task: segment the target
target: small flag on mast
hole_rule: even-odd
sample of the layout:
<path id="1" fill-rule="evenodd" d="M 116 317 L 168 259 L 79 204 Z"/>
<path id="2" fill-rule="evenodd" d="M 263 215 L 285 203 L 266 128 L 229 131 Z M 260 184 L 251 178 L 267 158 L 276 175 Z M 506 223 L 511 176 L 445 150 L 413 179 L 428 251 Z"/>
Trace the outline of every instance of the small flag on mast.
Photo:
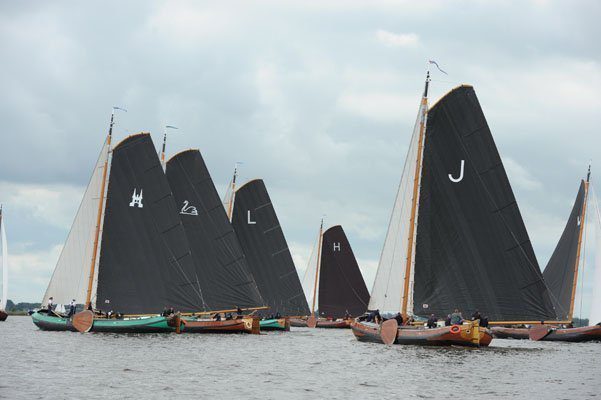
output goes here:
<path id="1" fill-rule="evenodd" d="M 448 73 L 441 69 L 437 62 L 433 60 L 429 60 L 428 61 L 430 64 L 434 64 L 440 72 L 444 73 L 444 74 L 448 75 Z"/>

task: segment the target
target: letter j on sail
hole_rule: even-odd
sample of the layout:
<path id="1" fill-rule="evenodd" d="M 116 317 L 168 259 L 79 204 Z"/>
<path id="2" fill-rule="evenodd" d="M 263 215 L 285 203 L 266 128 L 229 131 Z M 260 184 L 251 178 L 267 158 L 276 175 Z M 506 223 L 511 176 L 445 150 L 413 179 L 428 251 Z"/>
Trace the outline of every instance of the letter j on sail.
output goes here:
<path id="1" fill-rule="evenodd" d="M 449 179 L 453 182 L 456 183 L 460 182 L 463 178 L 464 176 L 464 172 L 465 160 L 461 160 L 459 177 L 457 178 L 455 178 L 451 175 L 453 174 L 448 174 Z"/>

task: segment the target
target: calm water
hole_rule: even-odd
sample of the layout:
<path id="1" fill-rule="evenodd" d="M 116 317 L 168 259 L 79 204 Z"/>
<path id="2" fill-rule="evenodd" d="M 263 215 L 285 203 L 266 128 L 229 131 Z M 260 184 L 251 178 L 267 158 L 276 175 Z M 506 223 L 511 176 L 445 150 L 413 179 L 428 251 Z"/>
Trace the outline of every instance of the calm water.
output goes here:
<path id="1" fill-rule="evenodd" d="M 0 398 L 17 399 L 74 398 L 96 399 L 119 398 L 243 398 L 247 399 L 298 398 L 348 398 L 354 396 L 365 398 L 450 398 L 449 394 L 466 398 L 516 398 L 581 399 L 601 397 L 601 343 L 573 344 L 558 344 L 496 339 L 488 349 L 428 348 L 408 346 L 386 346 L 356 342 L 350 330 L 314 330 L 298 328 L 288 333 L 277 332 L 259 335 L 118 335 L 39 331 L 28 317 L 11 317 L 0 326 Z"/>

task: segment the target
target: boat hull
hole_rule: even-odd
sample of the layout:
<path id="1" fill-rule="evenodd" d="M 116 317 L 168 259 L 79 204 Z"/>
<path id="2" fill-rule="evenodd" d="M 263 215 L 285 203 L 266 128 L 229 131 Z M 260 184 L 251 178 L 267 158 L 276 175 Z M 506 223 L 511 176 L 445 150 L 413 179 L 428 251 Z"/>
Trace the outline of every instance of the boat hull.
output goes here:
<path id="1" fill-rule="evenodd" d="M 306 319 L 298 318 L 290 318 L 290 323 L 291 327 L 308 327 Z"/>
<path id="2" fill-rule="evenodd" d="M 476 327 L 467 324 L 465 325 L 455 325 L 456 328 L 446 326 L 442 327 L 429 329 L 408 327 L 398 327 L 396 337 L 394 344 L 407 345 L 440 346 L 488 347 L 492 340 L 492 334 L 488 329 L 484 328 Z M 380 333 L 380 328 L 377 324 L 358 322 L 356 321 L 351 323 L 351 328 L 356 338 L 360 341 L 378 343 L 384 343 Z M 453 330 L 459 331 L 453 334 Z"/>
<path id="3" fill-rule="evenodd" d="M 592 326 L 573 328 L 552 328 L 548 334 L 539 340 L 542 341 L 550 341 L 573 342 L 601 341 L 601 325 Z"/>
<path id="4" fill-rule="evenodd" d="M 8 316 L 8 315 L 5 311 L 1 310 L 0 311 L 0 322 L 5 321 L 6 321 L 6 320 Z"/>
<path id="5" fill-rule="evenodd" d="M 317 319 L 315 328 L 334 329 L 346 329 L 350 328 L 352 320 L 348 319 L 346 320 L 337 320 L 333 321 L 324 319 Z M 308 327 L 307 319 L 297 318 L 290 318 L 290 325 L 293 327 Z"/>
<path id="6" fill-rule="evenodd" d="M 206 320 L 183 317 L 182 319 L 183 327 L 180 333 L 243 333 L 260 334 L 260 321 L 256 318 L 244 318 L 218 321 L 210 320 Z"/>
<path id="7" fill-rule="evenodd" d="M 165 317 L 155 316 L 157 317 L 147 317 L 124 319 L 94 319 L 90 332 L 109 333 L 166 333 L 175 332 L 175 327 L 169 325 L 169 320 Z M 77 331 L 73 325 L 71 319 L 54 316 L 49 316 L 46 314 L 36 312 L 32 314 L 32 321 L 39 329 L 47 331 Z"/>
<path id="8" fill-rule="evenodd" d="M 281 318 L 279 319 L 268 319 L 260 321 L 260 331 L 289 331 L 291 324 L 289 319 L 285 318 Z"/>
<path id="9" fill-rule="evenodd" d="M 494 338 L 506 339 L 510 339 L 529 340 L 529 328 L 511 328 L 498 326 L 496 327 L 492 327 L 491 330 Z"/>

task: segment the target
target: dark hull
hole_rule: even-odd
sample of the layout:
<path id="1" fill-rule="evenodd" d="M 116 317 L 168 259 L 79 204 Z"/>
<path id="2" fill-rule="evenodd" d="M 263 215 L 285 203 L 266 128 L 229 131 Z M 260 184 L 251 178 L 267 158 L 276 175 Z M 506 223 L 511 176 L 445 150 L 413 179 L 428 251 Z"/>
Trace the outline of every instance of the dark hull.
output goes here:
<path id="1" fill-rule="evenodd" d="M 316 328 L 333 329 L 346 329 L 350 328 L 352 320 L 338 320 L 334 321 L 323 319 L 318 319 L 316 323 Z M 307 319 L 299 318 L 290 318 L 290 326 L 295 327 L 308 327 Z"/>
<path id="2" fill-rule="evenodd" d="M 543 341 L 578 342 L 601 341 L 601 326 L 599 325 L 592 326 L 575 328 L 553 329 L 548 335 L 541 339 Z"/>
<path id="3" fill-rule="evenodd" d="M 219 321 L 209 320 L 198 320 L 184 317 L 182 321 L 184 325 L 181 332 L 185 333 L 247 333 L 258 334 L 260 329 L 259 320 L 252 318 L 245 318 Z"/>
<path id="4" fill-rule="evenodd" d="M 5 321 L 6 321 L 6 320 L 8 316 L 8 314 L 4 311 L 0 310 L 0 322 Z"/>
<path id="5" fill-rule="evenodd" d="M 475 336 L 471 330 L 461 327 L 460 333 L 451 333 L 451 327 L 443 327 L 430 329 L 416 328 L 403 328 L 398 328 L 396 338 L 393 344 L 408 345 L 437 346 L 454 346 L 477 347 L 485 347 L 489 345 L 492 340 L 492 335 L 488 329 L 484 328 L 479 328 L 479 335 Z M 350 324 L 354 335 L 359 341 L 377 343 L 383 343 L 378 325 L 370 323 L 354 322 Z"/>
<path id="6" fill-rule="evenodd" d="M 495 338 L 506 339 L 510 339 L 529 340 L 529 328 L 518 328 L 496 327 L 491 328 L 492 333 Z"/>
<path id="7" fill-rule="evenodd" d="M 290 326 L 293 327 L 307 327 L 307 323 L 306 319 L 296 318 L 290 318 Z"/>

